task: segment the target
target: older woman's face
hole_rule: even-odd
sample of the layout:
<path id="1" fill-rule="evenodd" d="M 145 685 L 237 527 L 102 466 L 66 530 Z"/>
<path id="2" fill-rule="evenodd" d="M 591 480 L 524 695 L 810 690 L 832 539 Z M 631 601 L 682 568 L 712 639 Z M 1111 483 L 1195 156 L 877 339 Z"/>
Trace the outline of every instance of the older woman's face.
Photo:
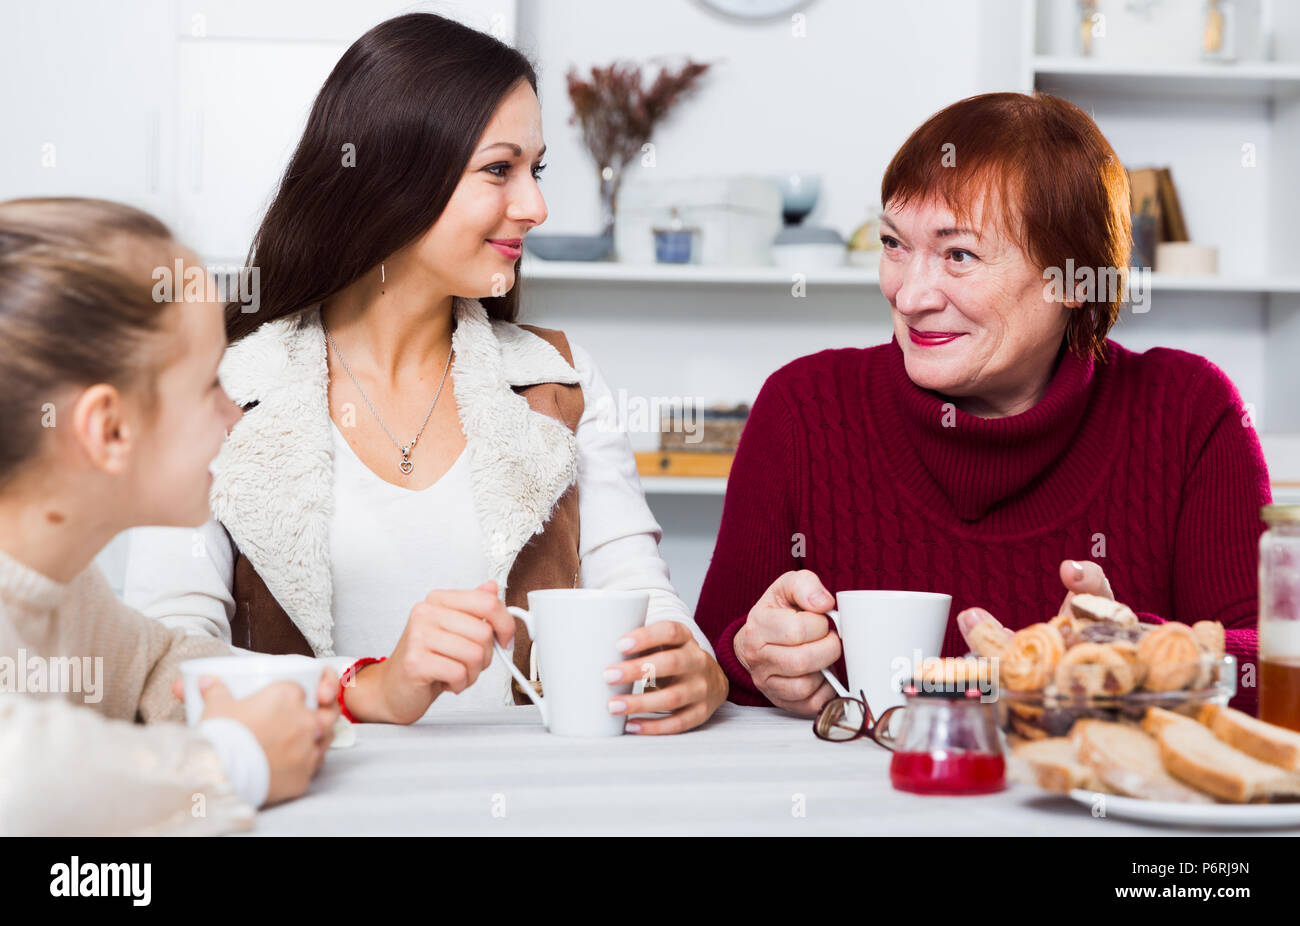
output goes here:
<path id="1" fill-rule="evenodd" d="M 882 222 L 881 289 L 893 308 L 894 332 L 904 355 L 908 376 L 919 386 L 953 397 L 963 411 L 986 417 L 1017 414 L 1033 406 L 1045 390 L 1071 311 L 1064 303 L 1051 301 L 1041 268 L 1031 263 L 1019 246 L 976 210 L 968 227 L 962 227 L 948 208 L 937 202 L 913 203 L 901 209 L 887 205 Z"/>

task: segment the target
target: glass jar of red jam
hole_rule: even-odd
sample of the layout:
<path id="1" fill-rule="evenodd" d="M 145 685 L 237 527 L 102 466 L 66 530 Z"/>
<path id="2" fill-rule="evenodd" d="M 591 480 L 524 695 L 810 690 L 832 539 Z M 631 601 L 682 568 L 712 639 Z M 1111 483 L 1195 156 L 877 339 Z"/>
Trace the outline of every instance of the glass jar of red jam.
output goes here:
<path id="1" fill-rule="evenodd" d="M 890 768 L 891 782 L 896 789 L 921 794 L 964 795 L 993 793 L 1005 789 L 1005 760 L 992 700 L 982 700 L 982 691 L 974 684 L 929 684 L 910 682 L 904 685 L 905 704 L 892 707 L 881 716 L 872 733 L 874 740 L 893 752 Z"/>

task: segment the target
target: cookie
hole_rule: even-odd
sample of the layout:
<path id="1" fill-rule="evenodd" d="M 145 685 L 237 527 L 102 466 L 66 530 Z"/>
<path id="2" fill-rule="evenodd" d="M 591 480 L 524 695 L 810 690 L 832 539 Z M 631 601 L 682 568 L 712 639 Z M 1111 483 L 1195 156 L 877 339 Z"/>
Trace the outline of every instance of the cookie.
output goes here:
<path id="1" fill-rule="evenodd" d="M 1071 597 L 1069 607 L 1074 616 L 1081 620 L 1115 623 L 1124 626 L 1135 626 L 1139 623 L 1136 613 L 1127 606 L 1106 597 L 1092 594 L 1078 594 Z"/>
<path id="2" fill-rule="evenodd" d="M 930 657 L 921 661 L 919 673 L 914 673 L 914 678 L 924 682 L 939 683 L 950 685 L 962 683 L 976 683 L 989 677 L 988 663 L 981 659 L 964 657 Z"/>
<path id="3" fill-rule="evenodd" d="M 1013 637 L 1013 632 L 992 620 L 985 619 L 976 624 L 968 633 L 968 643 L 975 655 L 987 658 L 1001 657 Z"/>
<path id="4" fill-rule="evenodd" d="M 1129 664 L 1134 676 L 1135 688 L 1140 688 L 1144 684 L 1147 673 L 1147 666 L 1141 659 L 1139 654 L 1138 643 L 1134 641 L 1122 640 L 1116 640 L 1108 643 L 1109 647 L 1123 657 Z"/>
<path id="5" fill-rule="evenodd" d="M 1065 652 L 1055 671 L 1055 680 L 1058 691 L 1062 696 L 1085 697 L 1118 697 L 1136 689 L 1136 677 L 1130 661 L 1110 644 L 1082 643 Z"/>
<path id="6" fill-rule="evenodd" d="M 1064 644 L 1067 649 L 1083 641 L 1082 632 L 1089 622 L 1080 620 L 1071 613 L 1065 613 L 1056 616 L 1047 621 L 1049 625 L 1055 627 L 1061 635 Z"/>
<path id="7" fill-rule="evenodd" d="M 1141 623 L 1136 626 L 1130 626 L 1107 622 L 1089 622 L 1080 622 L 1083 626 L 1079 633 L 1079 642 L 1105 643 L 1126 642 L 1137 644 L 1153 626 Z"/>
<path id="8" fill-rule="evenodd" d="M 1202 620 L 1192 624 L 1191 629 L 1201 647 L 1214 659 L 1221 659 L 1225 654 L 1225 632 L 1222 624 L 1217 621 Z"/>
<path id="9" fill-rule="evenodd" d="M 1183 623 L 1172 621 L 1153 628 L 1138 645 L 1138 656 L 1147 667 L 1147 675 L 1142 686 L 1149 691 L 1173 691 L 1186 688 L 1196 680 L 1202 665 L 1202 648 L 1191 628 Z"/>
<path id="10" fill-rule="evenodd" d="M 1017 631 L 999 661 L 1001 685 L 1013 691 L 1041 691 L 1052 676 L 1066 648 L 1059 630 L 1047 623 L 1037 623 Z"/>

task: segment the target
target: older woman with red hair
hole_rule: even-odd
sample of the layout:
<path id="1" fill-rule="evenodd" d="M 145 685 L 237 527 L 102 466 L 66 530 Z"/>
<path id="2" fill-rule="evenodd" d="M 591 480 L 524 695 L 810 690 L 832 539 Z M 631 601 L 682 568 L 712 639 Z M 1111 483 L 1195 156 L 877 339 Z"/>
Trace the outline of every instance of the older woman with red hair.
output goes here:
<path id="1" fill-rule="evenodd" d="M 1013 631 L 1057 613 L 1074 593 L 1102 594 L 1128 604 L 1147 622 L 1218 620 L 1244 673 L 1233 706 L 1256 713 L 1252 663 L 1256 657 L 1257 559 L 1261 506 L 1271 503 L 1266 464 L 1238 391 L 1221 369 L 1203 357 L 1175 349 L 1128 350 L 1107 337 L 1121 310 L 1123 288 L 1095 284 L 1126 279 L 1130 244 L 1129 190 L 1124 167 L 1093 121 L 1080 108 L 1053 96 L 993 93 L 962 100 L 933 115 L 899 149 L 883 177 L 880 286 L 892 309 L 894 337 L 871 348 L 828 350 L 795 360 L 769 377 L 756 400 L 732 469 L 720 533 L 696 614 L 731 682 L 731 700 L 813 714 L 835 694 L 819 671 L 828 666 L 845 678 L 841 642 L 825 614 L 834 604 L 831 590 L 873 588 L 946 592 L 953 598 L 942 655 L 961 655 L 973 625 L 992 620 Z M 1056 286 L 1074 267 L 1088 270 Z"/>

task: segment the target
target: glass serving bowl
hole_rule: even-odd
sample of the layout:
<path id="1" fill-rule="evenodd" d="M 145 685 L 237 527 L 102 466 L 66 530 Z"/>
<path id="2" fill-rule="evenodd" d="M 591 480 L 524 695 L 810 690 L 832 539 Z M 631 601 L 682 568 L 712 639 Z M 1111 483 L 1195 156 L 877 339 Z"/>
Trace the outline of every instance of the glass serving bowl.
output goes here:
<path id="1" fill-rule="evenodd" d="M 1076 720 L 1085 718 L 1140 724 L 1148 708 L 1159 707 L 1194 717 L 1204 703 L 1225 705 L 1237 692 L 1237 661 L 1233 655 L 1220 657 L 1206 656 L 1196 662 L 1161 665 L 1163 672 L 1174 674 L 1182 667 L 1192 679 L 1186 687 L 1174 690 L 1154 691 L 1140 687 L 1123 694 L 1079 694 L 1079 690 L 1096 691 L 1104 687 L 1098 675 L 1103 671 L 1096 665 L 1069 666 L 1064 677 L 1051 679 L 1040 691 L 1014 691 L 1002 686 L 997 697 L 998 724 L 1005 734 L 1023 739 L 1037 739 L 1066 736 Z"/>

